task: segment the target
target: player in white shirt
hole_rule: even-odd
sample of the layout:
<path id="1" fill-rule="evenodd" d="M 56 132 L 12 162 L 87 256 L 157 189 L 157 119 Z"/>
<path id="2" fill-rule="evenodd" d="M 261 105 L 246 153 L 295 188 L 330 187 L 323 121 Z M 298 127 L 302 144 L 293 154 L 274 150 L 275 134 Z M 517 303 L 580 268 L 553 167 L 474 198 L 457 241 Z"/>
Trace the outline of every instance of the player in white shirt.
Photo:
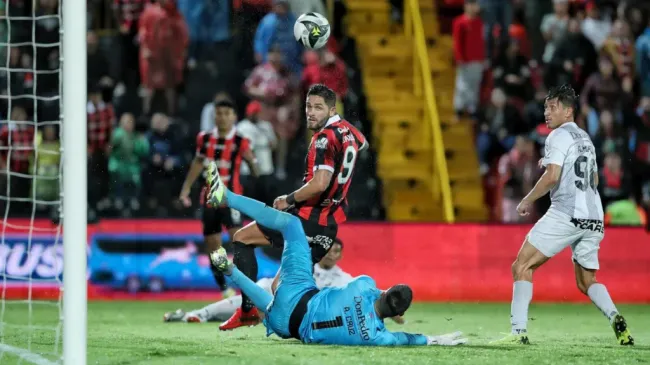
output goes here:
<path id="1" fill-rule="evenodd" d="M 187 312 L 180 309 L 174 312 L 165 313 L 164 318 L 164 322 L 183 322 L 200 323 L 212 321 L 224 321 L 231 317 L 234 312 L 241 306 L 242 295 L 236 295 L 208 305 L 200 309 Z M 337 239 L 328 253 L 321 261 L 314 265 L 314 278 L 319 289 L 326 287 L 343 287 L 354 278 L 335 264 L 342 258 L 342 250 L 343 246 L 341 240 Z M 273 278 L 263 278 L 256 283 L 271 294 Z M 400 322 L 399 317 L 396 322 Z"/>
<path id="2" fill-rule="evenodd" d="M 555 255 L 570 246 L 573 252 L 574 268 L 578 289 L 590 298 L 593 302 L 609 320 L 619 343 L 623 345 L 634 345 L 625 320 L 619 313 L 604 285 L 596 281 L 596 272 L 599 268 L 598 255 L 599 246 L 604 234 L 602 203 L 597 189 L 598 173 L 595 148 L 588 134 L 574 123 L 574 115 L 577 96 L 571 86 L 565 85 L 550 91 L 546 97 L 544 113 L 547 125 L 552 131 L 545 141 L 545 154 L 539 164 L 547 169 L 534 187 L 516 208 L 520 215 L 528 215 L 538 199 L 550 192 L 551 206 L 546 213 L 534 226 L 528 234 L 512 266 L 514 283 L 511 310 L 511 334 L 495 343 L 511 343 L 528 344 L 527 328 L 528 310 L 533 291 L 532 279 L 534 271 Z"/>

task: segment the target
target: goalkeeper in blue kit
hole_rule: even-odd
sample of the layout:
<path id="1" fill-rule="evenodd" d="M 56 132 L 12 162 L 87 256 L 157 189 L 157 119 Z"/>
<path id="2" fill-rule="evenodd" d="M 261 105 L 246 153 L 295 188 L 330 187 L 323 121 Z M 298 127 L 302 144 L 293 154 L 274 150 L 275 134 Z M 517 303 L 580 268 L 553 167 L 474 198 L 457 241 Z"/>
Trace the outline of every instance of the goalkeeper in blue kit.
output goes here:
<path id="1" fill-rule="evenodd" d="M 208 183 L 210 187 L 207 202 L 213 206 L 226 205 L 256 220 L 259 224 L 282 233 L 285 241 L 281 262 L 279 282 L 275 295 L 269 294 L 238 270 L 229 260 L 225 250 L 221 248 L 210 255 L 213 266 L 228 275 L 252 301 L 257 308 L 265 313 L 264 324 L 267 329 L 267 335 L 275 334 L 282 338 L 294 338 L 306 343 L 379 346 L 402 345 L 459 345 L 467 342 L 460 332 L 436 336 L 387 331 L 384 325 L 384 318 L 402 316 L 412 302 L 412 291 L 407 285 L 396 285 L 385 291 L 378 290 L 373 279 L 367 276 L 358 277 L 342 288 L 331 288 L 317 289 L 312 274 L 311 252 L 300 220 L 296 217 L 267 206 L 263 203 L 231 192 L 221 182 L 216 164 L 212 163 L 208 169 Z"/>

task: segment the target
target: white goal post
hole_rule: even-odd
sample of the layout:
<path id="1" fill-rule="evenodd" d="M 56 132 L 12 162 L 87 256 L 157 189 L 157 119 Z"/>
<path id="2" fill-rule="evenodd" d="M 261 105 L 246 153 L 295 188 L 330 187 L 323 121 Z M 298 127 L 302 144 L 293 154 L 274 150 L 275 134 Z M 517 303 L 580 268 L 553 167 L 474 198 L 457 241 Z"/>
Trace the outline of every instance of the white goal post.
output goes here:
<path id="1" fill-rule="evenodd" d="M 63 279 L 64 283 L 63 305 L 64 309 L 63 322 L 63 361 L 65 365 L 85 365 L 87 358 L 86 354 L 87 330 L 87 156 L 87 127 L 86 104 L 87 100 L 86 19 L 86 0 L 62 0 L 62 5 L 62 85 L 63 107 L 61 113 L 63 128 L 63 229 L 64 261 Z"/>

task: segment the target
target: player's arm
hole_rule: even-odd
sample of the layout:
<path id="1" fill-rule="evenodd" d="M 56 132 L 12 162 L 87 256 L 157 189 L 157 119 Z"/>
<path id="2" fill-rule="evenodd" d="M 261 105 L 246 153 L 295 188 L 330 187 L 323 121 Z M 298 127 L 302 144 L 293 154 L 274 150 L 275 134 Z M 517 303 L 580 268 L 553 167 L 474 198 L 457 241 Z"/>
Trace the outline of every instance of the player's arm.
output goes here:
<path id="1" fill-rule="evenodd" d="M 294 205 L 308 200 L 319 195 L 325 191 L 330 184 L 334 171 L 334 158 L 335 152 L 334 147 L 327 137 L 323 132 L 314 142 L 316 151 L 314 165 L 315 172 L 313 178 L 300 188 L 287 196 L 286 200 L 289 205 Z"/>
<path id="2" fill-rule="evenodd" d="M 203 165 L 204 157 L 200 156 L 195 156 L 192 162 L 189 170 L 183 183 L 180 195 L 181 200 L 185 200 L 189 195 L 191 188 L 194 183 L 199 177 L 203 170 Z"/>
<path id="3" fill-rule="evenodd" d="M 242 156 L 245 161 L 248 165 L 250 169 L 252 175 L 256 178 L 260 176 L 259 169 L 255 155 L 250 145 L 250 140 L 245 138 L 242 147 L 243 149 Z"/>
<path id="4" fill-rule="evenodd" d="M 570 143 L 564 140 L 565 136 L 559 133 L 559 131 L 554 131 L 548 137 L 545 143 L 545 155 L 542 161 L 542 165 L 547 168 L 543 174 L 529 193 L 523 200 L 532 203 L 548 193 L 559 181 L 563 164 L 567 154 L 567 150 Z"/>
<path id="5" fill-rule="evenodd" d="M 561 166 L 553 163 L 549 163 L 546 167 L 544 174 L 539 179 L 534 187 L 524 199 L 530 202 L 534 202 L 545 195 L 558 183 L 561 173 Z"/>

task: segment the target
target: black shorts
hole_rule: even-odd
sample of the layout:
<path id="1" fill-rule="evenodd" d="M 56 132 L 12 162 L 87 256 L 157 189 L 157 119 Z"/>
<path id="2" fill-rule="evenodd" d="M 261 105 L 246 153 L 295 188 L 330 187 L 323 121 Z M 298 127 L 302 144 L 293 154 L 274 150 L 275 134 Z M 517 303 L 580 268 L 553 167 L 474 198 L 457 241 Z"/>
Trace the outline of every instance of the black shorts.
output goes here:
<path id="1" fill-rule="evenodd" d="M 237 228 L 242 226 L 242 221 L 240 212 L 226 207 L 214 208 L 203 206 L 202 216 L 203 234 L 205 236 L 221 233 L 223 225 L 228 229 Z"/>
<path id="2" fill-rule="evenodd" d="M 313 263 L 319 262 L 330 250 L 337 236 L 338 229 L 338 225 L 328 226 L 322 226 L 317 223 L 306 220 L 301 217 L 297 216 L 301 222 L 311 249 Z M 284 239 L 281 233 L 258 224 L 260 230 L 270 242 L 273 247 L 278 248 L 282 248 L 284 245 Z"/>

